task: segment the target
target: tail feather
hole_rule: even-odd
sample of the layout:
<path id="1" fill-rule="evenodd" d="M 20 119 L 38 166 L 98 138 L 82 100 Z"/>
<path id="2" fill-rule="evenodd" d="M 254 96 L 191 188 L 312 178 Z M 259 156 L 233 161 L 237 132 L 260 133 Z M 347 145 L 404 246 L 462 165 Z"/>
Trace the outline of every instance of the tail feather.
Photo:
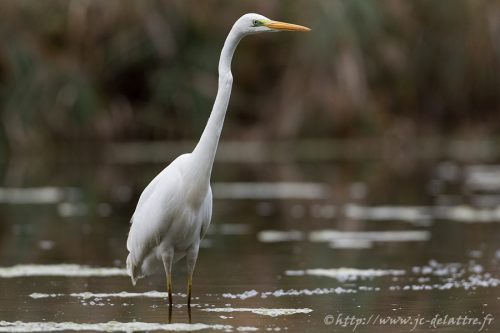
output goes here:
<path id="1" fill-rule="evenodd" d="M 140 278 L 137 265 L 135 264 L 131 254 L 129 254 L 126 261 L 127 268 L 127 272 L 128 274 L 131 278 L 132 284 L 135 286 L 138 279 Z"/>

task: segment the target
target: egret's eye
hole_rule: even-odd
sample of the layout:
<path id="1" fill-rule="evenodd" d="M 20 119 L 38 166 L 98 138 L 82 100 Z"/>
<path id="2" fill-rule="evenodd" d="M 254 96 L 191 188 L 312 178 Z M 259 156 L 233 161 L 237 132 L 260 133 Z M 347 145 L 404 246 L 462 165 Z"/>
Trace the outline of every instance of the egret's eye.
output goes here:
<path id="1" fill-rule="evenodd" d="M 257 27 L 262 25 L 262 22 L 258 20 L 254 20 L 252 21 L 253 27 Z"/>

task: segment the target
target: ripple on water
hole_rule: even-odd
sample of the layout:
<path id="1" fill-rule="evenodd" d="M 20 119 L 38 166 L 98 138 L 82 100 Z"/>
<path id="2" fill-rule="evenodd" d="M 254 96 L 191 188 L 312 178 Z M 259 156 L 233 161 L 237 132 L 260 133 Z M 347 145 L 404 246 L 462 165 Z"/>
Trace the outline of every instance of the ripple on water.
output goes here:
<path id="1" fill-rule="evenodd" d="M 324 242 L 329 243 L 332 248 L 367 248 L 371 246 L 373 242 L 401 242 L 428 241 L 431 237 L 431 232 L 424 230 L 407 230 L 385 231 L 342 231 L 330 229 L 325 229 L 308 232 L 308 240 L 312 242 Z M 265 230 L 258 233 L 257 237 L 259 241 L 267 243 L 279 242 L 300 241 L 307 238 L 305 232 L 294 230 L 283 231 L 273 230 Z"/>
<path id="2" fill-rule="evenodd" d="M 257 233 L 257 238 L 260 242 L 271 243 L 276 242 L 280 242 L 299 241 L 304 239 L 304 233 L 300 231 L 296 230 L 281 231 L 277 230 L 265 230 Z"/>
<path id="3" fill-rule="evenodd" d="M 500 165 L 472 165 L 465 168 L 465 185 L 470 189 L 477 191 L 487 191 L 496 192 L 500 191 Z"/>
<path id="4" fill-rule="evenodd" d="M 364 240 L 374 242 L 397 242 L 420 241 L 428 241 L 431 236 L 430 232 L 425 230 L 407 230 L 385 231 L 341 231 L 330 229 L 326 229 L 309 232 L 309 240 L 313 242 L 333 242 L 341 240 Z"/>
<path id="5" fill-rule="evenodd" d="M 26 188 L 0 187 L 0 203 L 11 204 L 52 204 L 60 202 L 64 200 L 77 198 L 81 196 L 79 189 L 75 188 L 40 187 Z"/>
<path id="6" fill-rule="evenodd" d="M 212 188 L 214 193 L 214 197 L 218 199 L 323 199 L 329 195 L 329 189 L 326 184 L 318 183 L 292 182 L 275 182 L 271 183 L 259 182 L 243 183 L 245 182 L 234 182 L 230 183 L 213 183 Z"/>
<path id="7" fill-rule="evenodd" d="M 372 207 L 353 204 L 346 204 L 344 211 L 345 216 L 352 219 L 380 221 L 397 220 L 412 223 L 418 225 L 428 225 L 430 220 L 432 219 L 432 211 L 430 207 L 402 206 L 376 206 Z"/>

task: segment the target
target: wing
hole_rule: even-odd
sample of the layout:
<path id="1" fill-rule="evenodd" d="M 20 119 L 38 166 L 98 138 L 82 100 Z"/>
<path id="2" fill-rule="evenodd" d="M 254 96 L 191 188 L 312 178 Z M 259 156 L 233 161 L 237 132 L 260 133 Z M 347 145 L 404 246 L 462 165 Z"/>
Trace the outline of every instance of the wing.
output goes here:
<path id="1" fill-rule="evenodd" d="M 202 205 L 202 210 L 203 222 L 201 227 L 200 236 L 200 241 L 204 237 L 207 231 L 211 221 L 212 213 L 212 204 L 213 204 L 211 187 L 209 187 L 207 194 L 204 201 Z"/>
<path id="2" fill-rule="evenodd" d="M 143 259 L 160 241 L 160 236 L 164 230 L 168 230 L 169 224 L 176 213 L 180 203 L 179 196 L 182 187 L 183 179 L 179 166 L 181 157 L 179 157 L 155 177 L 142 193 L 132 218 L 132 223 L 127 241 L 127 247 L 131 256 L 131 260 L 134 265 L 139 266 Z"/>

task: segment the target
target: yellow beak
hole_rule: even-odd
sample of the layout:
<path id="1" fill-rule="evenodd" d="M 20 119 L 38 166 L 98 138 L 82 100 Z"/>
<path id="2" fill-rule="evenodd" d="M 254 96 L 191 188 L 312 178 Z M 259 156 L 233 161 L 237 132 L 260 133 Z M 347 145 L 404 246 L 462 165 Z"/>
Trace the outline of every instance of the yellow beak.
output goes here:
<path id="1" fill-rule="evenodd" d="M 265 26 L 272 29 L 284 31 L 297 31 L 306 32 L 311 31 L 311 29 L 307 27 L 283 22 L 275 21 L 272 21 L 264 23 L 264 27 Z"/>

